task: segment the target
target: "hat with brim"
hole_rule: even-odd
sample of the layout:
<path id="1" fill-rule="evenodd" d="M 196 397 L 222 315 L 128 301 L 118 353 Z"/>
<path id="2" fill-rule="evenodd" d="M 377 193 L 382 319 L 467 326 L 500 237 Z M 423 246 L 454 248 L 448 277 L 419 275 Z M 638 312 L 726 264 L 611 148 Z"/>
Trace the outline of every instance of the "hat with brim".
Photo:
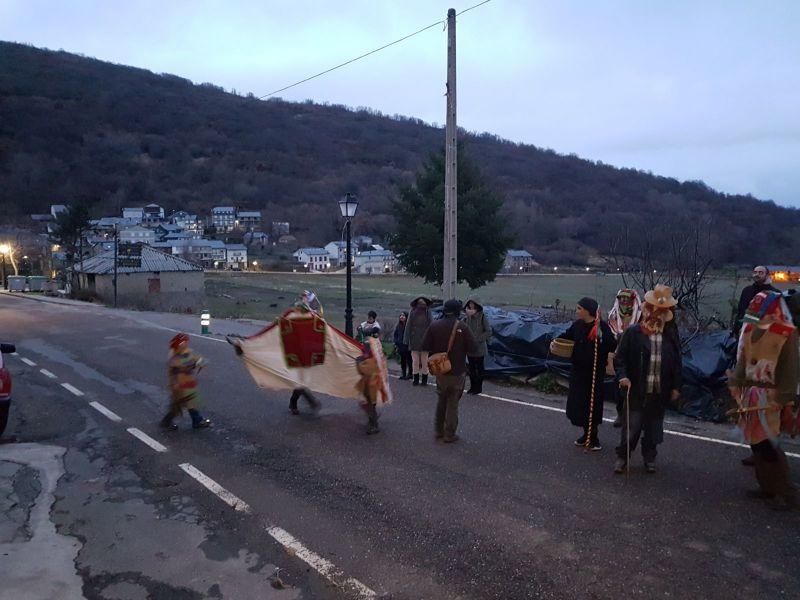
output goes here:
<path id="1" fill-rule="evenodd" d="M 645 302 L 650 305 L 657 308 L 671 308 L 677 305 L 678 301 L 672 296 L 672 288 L 669 287 L 662 284 L 657 284 L 654 289 L 647 292 L 644 298 Z"/>
<path id="2" fill-rule="evenodd" d="M 422 300 L 427 306 L 431 306 L 431 301 L 430 299 L 423 296 L 420 296 L 411 301 L 410 306 L 414 307 L 418 301 Z"/>

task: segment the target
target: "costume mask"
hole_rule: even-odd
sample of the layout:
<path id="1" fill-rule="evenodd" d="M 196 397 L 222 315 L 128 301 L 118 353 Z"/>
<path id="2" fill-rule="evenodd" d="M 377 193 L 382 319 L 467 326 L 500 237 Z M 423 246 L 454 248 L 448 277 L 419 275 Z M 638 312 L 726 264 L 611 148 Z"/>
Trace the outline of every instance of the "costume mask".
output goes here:
<path id="1" fill-rule="evenodd" d="M 666 323 L 672 320 L 673 316 L 672 311 L 668 308 L 661 308 L 655 307 L 646 302 L 643 307 L 643 313 L 642 326 L 650 333 L 662 333 Z"/>
<path id="2" fill-rule="evenodd" d="M 623 317 L 628 317 L 632 316 L 634 307 L 634 298 L 632 293 L 627 291 L 622 291 L 617 297 L 619 309 L 619 314 Z"/>

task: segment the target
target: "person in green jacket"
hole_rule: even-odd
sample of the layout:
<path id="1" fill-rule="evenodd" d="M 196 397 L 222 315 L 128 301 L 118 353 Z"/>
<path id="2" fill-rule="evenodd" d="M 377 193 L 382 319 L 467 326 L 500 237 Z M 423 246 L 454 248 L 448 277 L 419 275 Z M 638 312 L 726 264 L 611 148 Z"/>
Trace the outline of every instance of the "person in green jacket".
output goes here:
<path id="1" fill-rule="evenodd" d="M 468 354 L 468 364 L 470 383 L 470 388 L 466 393 L 476 395 L 482 393 L 482 388 L 484 376 L 484 361 L 488 350 L 487 341 L 491 338 L 492 330 L 482 306 L 474 299 L 469 299 L 465 306 L 465 316 L 464 321 L 475 339 L 476 345 L 475 352 Z"/>

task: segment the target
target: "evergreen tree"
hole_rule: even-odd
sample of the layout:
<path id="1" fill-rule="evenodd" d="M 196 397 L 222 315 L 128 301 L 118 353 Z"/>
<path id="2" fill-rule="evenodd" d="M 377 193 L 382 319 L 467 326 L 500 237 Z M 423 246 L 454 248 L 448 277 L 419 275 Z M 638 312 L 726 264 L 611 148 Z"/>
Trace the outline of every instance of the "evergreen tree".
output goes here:
<path id="1" fill-rule="evenodd" d="M 51 242 L 62 246 L 66 255 L 67 261 L 73 267 L 72 282 L 73 286 L 77 288 L 78 279 L 75 275 L 74 268 L 77 263 L 81 262 L 85 248 L 83 243 L 84 237 L 89 229 L 89 210 L 87 202 L 80 201 L 69 206 L 67 210 L 58 214 L 50 238 Z"/>
<path id="2" fill-rule="evenodd" d="M 391 237 L 391 243 L 401 265 L 410 273 L 424 278 L 427 283 L 441 284 L 443 280 L 445 173 L 445 153 L 433 154 L 417 177 L 415 186 L 400 188 L 400 197 L 392 202 L 392 212 L 397 224 L 396 232 Z M 502 199 L 493 193 L 486 183 L 477 167 L 465 157 L 463 149 L 459 144 L 457 181 L 458 191 L 458 282 L 466 281 L 472 290 L 494 280 L 504 261 L 506 251 L 512 242 L 500 213 Z"/>

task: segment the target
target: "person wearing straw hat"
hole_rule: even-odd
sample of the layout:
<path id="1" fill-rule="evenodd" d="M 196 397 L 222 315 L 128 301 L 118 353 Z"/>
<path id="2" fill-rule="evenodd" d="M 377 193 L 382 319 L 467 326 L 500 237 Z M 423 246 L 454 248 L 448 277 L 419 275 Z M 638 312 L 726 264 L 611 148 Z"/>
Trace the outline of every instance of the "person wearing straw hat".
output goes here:
<path id="1" fill-rule="evenodd" d="M 566 413 L 572 424 L 583 429 L 583 434 L 573 443 L 577 446 L 582 446 L 594 451 L 602 450 L 598 434 L 603 416 L 603 383 L 608 356 L 615 349 L 616 343 L 614 336 L 608 324 L 600 319 L 598 302 L 591 298 L 585 297 L 578 301 L 576 309 L 577 319 L 560 338 L 574 341 L 571 359 L 572 366 L 570 374 Z"/>
<path id="2" fill-rule="evenodd" d="M 680 395 L 682 362 L 679 339 L 671 330 L 665 331 L 665 326 L 674 319 L 673 309 L 677 304 L 670 287 L 659 284 L 645 294 L 641 322 L 625 330 L 618 345 L 614 363 L 620 386 L 625 394 L 625 418 L 622 427 L 620 445 L 616 447 L 617 458 L 614 468 L 615 473 L 623 473 L 628 465 L 629 457 L 642 436 L 642 453 L 646 473 L 656 473 L 655 461 L 658 446 L 663 440 L 663 424 L 666 407 L 670 401 L 675 401 Z"/>

